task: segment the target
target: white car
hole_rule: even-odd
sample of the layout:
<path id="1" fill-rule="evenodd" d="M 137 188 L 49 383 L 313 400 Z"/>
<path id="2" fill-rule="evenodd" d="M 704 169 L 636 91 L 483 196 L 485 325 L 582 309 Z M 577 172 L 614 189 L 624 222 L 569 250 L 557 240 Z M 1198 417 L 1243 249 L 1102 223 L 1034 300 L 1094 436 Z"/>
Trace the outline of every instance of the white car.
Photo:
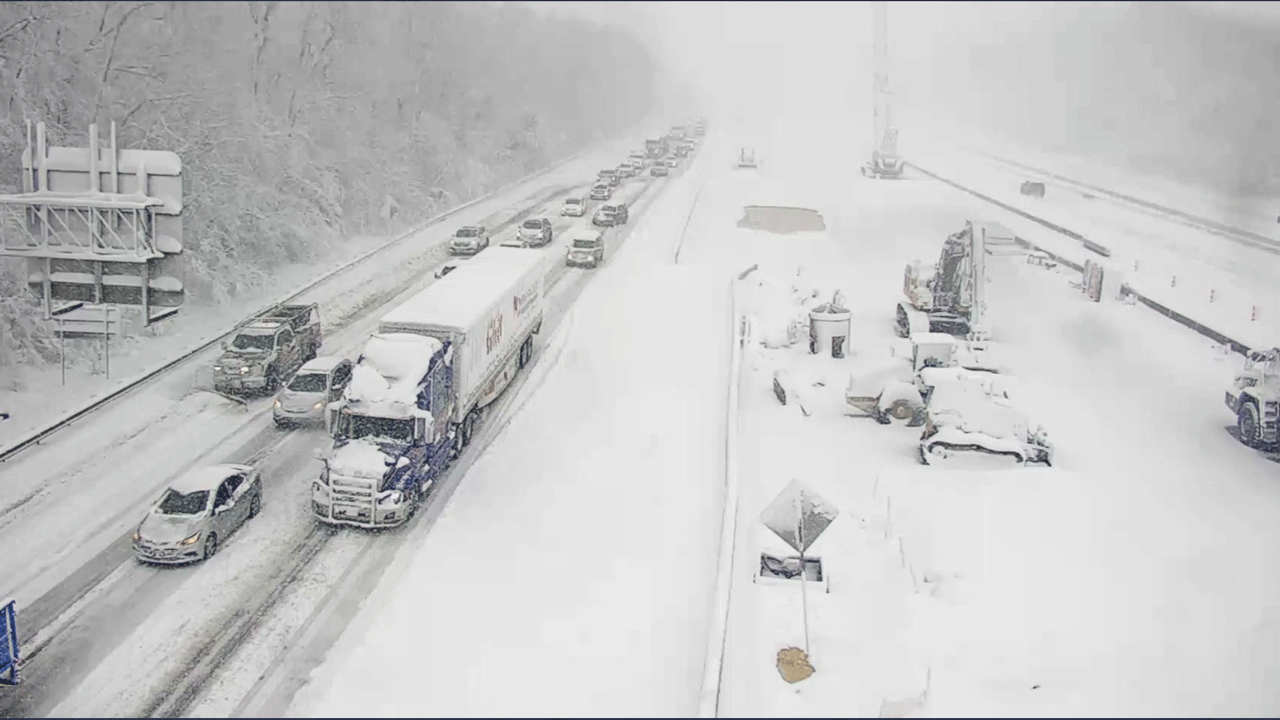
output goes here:
<path id="1" fill-rule="evenodd" d="M 483 226 L 464 226 L 459 228 L 449 242 L 449 251 L 451 255 L 473 255 L 478 253 L 489 246 L 490 240 L 488 233 Z"/>
<path id="2" fill-rule="evenodd" d="M 146 563 L 181 564 L 207 559 L 214 554 L 221 543 L 243 524 L 260 513 L 262 498 L 262 481 L 258 470 L 248 465 L 224 464 L 189 471 L 170 484 L 152 506 L 132 536 L 133 551 L 138 560 Z"/>
<path id="3" fill-rule="evenodd" d="M 566 266 L 584 266 L 594 268 L 604 261 L 604 244 L 602 235 L 599 231 L 586 230 L 580 231 L 571 238 L 566 254 Z"/>
<path id="4" fill-rule="evenodd" d="M 304 364 L 297 372 L 277 397 L 273 407 L 273 420 L 279 428 L 303 423 L 324 424 L 324 408 L 328 403 L 338 400 L 351 378 L 353 365 L 350 360 L 339 357 L 317 357 Z"/>
<path id="5" fill-rule="evenodd" d="M 587 201 L 584 197 L 576 196 L 566 198 L 561 207 L 561 216 L 582 217 L 586 212 Z"/>

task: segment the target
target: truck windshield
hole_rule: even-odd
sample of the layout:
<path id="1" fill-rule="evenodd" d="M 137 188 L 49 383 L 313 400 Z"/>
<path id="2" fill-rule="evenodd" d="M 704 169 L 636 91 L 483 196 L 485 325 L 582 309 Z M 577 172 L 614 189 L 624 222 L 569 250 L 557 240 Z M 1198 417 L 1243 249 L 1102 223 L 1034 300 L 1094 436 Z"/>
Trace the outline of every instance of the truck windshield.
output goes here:
<path id="1" fill-rule="evenodd" d="M 274 336 L 270 335 L 256 335 L 242 334 L 236 336 L 231 345 L 232 348 L 243 350 L 269 350 L 273 348 L 274 344 Z"/>
<path id="2" fill-rule="evenodd" d="M 413 440 L 413 420 L 407 418 L 399 419 L 385 418 L 344 413 L 343 436 L 347 439 L 370 438 L 378 438 L 407 443 Z"/>
<path id="3" fill-rule="evenodd" d="M 163 497 L 158 507 L 158 512 L 167 515 L 197 515 L 205 510 L 209 495 L 208 491 L 198 491 L 185 494 L 170 488 Z"/>
<path id="4" fill-rule="evenodd" d="M 289 384 L 287 388 L 291 391 L 309 393 L 322 392 L 326 390 L 326 385 L 327 375 L 323 373 L 308 373 L 295 376 Z"/>

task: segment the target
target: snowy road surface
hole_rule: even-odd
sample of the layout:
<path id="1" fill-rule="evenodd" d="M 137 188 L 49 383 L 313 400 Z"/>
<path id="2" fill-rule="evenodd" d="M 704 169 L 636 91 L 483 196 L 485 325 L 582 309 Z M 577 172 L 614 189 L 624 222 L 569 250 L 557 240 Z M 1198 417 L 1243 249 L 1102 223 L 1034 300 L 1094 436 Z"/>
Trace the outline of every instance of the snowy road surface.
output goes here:
<path id="1" fill-rule="evenodd" d="M 355 562 L 367 564 L 371 540 L 396 540 L 316 529 L 307 504 L 309 481 L 316 471 L 315 451 L 327 444 L 322 432 L 303 430 L 290 433 L 270 427 L 270 399 L 251 401 L 246 409 L 207 393 L 194 392 L 196 369 L 166 378 L 129 399 L 134 423 L 122 420 L 116 407 L 5 465 L 0 537 L 31 552 L 0 557 L 0 567 L 23 608 L 25 684 L 0 697 L 4 715 L 80 714 L 200 711 L 206 689 L 226 691 L 219 683 L 221 664 L 241 646 L 253 646 L 269 667 L 294 627 L 269 612 L 304 620 Z M 151 568 L 133 562 L 127 535 L 164 482 L 190 465 L 219 461 L 258 463 L 266 483 L 262 514 L 238 532 L 212 561 L 192 568 Z M 457 224 L 450 223 L 423 237 L 423 243 L 379 259 L 379 273 L 365 270 L 360 282 L 345 284 L 321 306 L 329 329 L 322 354 L 355 354 L 385 307 L 420 290 L 444 255 L 435 249 Z M 553 217 L 558 239 L 542 253 L 548 258 L 553 311 L 561 315 L 591 273 L 563 268 L 564 230 L 591 220 L 558 217 L 558 200 L 547 201 L 569 177 L 559 175 L 540 186 L 511 193 L 504 202 L 512 203 L 528 192 L 545 199 L 530 205 L 477 207 L 497 226 L 524 212 L 539 211 Z M 601 152 L 576 167 L 578 183 L 614 158 Z M 645 189 L 663 187 L 645 178 L 633 181 L 616 197 L 633 199 Z M 624 233 L 612 231 L 606 234 L 611 253 Z M 56 538 L 57 542 L 23 543 L 21 537 Z"/>
<path id="2" fill-rule="evenodd" d="M 932 262 L 944 238 L 968 217 L 991 217 L 989 206 L 935 182 L 872 183 L 837 173 L 829 158 L 838 136 L 813 127 L 806 147 L 796 140 L 797 174 L 789 189 L 808 182 L 838 210 L 828 232 L 804 237 L 738 238 L 720 250 L 786 281 L 789 268 L 804 264 L 812 285 L 842 288 L 854 310 L 853 355 L 844 361 L 808 357 L 803 347 L 771 351 L 753 344 L 744 357 L 738 429 L 740 498 L 734 581 L 720 710 L 723 716 L 1086 716 L 1105 715 L 1270 716 L 1280 712 L 1280 692 L 1273 680 L 1280 668 L 1280 583 L 1266 572 L 1280 551 L 1280 490 L 1276 464 L 1237 443 L 1224 429 L 1232 420 L 1221 399 L 1237 361 L 1213 352 L 1207 340 L 1138 306 L 1087 303 L 1068 283 L 1074 275 L 1030 266 L 1021 258 L 991 258 L 988 302 L 995 340 L 1010 371 L 1017 403 L 1047 427 L 1056 444 L 1056 467 L 984 472 L 920 466 L 914 457 L 920 430 L 842 416 L 841 395 L 849 376 L 886 351 L 904 263 L 915 256 Z M 835 503 L 842 514 L 810 550 L 822 558 L 831 593 L 809 592 L 812 677 L 794 687 L 781 681 L 773 664 L 778 649 L 803 645 L 800 588 L 752 583 L 761 551 L 777 552 L 782 544 L 757 521 L 763 507 L 794 477 Z M 777 402 L 771 390 L 772 371 L 781 366 L 806 380 L 811 416 Z M 786 242 L 790 257 L 773 249 Z"/>
<path id="3" fill-rule="evenodd" d="M 730 331 L 727 275 L 719 269 L 672 263 L 681 232 L 702 181 L 721 182 L 731 154 L 709 142 L 686 177 L 675 178 L 633 230 L 625 248 L 581 295 L 559 359 L 503 433 L 470 471 L 430 535 L 406 548 L 290 711 L 291 715 L 525 716 L 689 715 L 695 713 L 716 556 L 723 474 L 724 394 Z M 395 681 L 395 667 L 414 667 L 412 682 Z"/>

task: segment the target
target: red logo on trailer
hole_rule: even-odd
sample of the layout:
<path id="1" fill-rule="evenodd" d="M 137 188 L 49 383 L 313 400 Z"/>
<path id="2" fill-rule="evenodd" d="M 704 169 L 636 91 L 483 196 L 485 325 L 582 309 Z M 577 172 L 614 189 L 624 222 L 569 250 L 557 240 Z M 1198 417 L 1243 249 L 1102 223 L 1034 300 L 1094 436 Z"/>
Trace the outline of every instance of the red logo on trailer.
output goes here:
<path id="1" fill-rule="evenodd" d="M 503 335 L 503 320 L 502 316 L 499 312 L 491 318 L 486 336 L 486 355 L 490 354 L 500 345 Z"/>

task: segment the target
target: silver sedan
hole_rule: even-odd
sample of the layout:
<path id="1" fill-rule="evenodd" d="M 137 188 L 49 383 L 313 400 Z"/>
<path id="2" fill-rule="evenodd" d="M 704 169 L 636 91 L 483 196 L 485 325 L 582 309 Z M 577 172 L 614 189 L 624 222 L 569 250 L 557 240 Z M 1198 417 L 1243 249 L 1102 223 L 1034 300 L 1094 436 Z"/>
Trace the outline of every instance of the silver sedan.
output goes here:
<path id="1" fill-rule="evenodd" d="M 217 551 L 220 543 L 248 520 L 260 512 L 262 497 L 262 481 L 258 470 L 246 465 L 224 464 L 192 470 L 175 480 L 152 506 L 132 536 L 134 554 L 142 563 L 181 564 L 207 559 Z"/>

